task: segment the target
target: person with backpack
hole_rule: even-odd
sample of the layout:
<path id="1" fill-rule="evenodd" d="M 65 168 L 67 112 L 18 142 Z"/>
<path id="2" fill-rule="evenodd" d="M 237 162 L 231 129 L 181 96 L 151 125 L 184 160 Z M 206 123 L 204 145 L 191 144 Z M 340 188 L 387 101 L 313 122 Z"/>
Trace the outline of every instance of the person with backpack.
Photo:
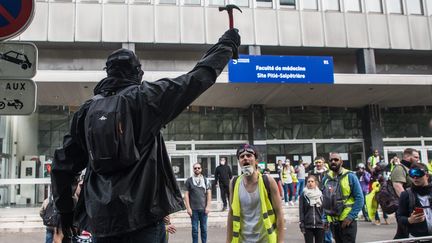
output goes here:
<path id="1" fill-rule="evenodd" d="M 192 243 L 198 243 L 198 226 L 200 227 L 201 233 L 201 243 L 207 243 L 207 220 L 211 205 L 211 186 L 208 180 L 202 173 L 202 167 L 200 163 L 195 163 L 193 166 L 193 175 L 186 180 L 185 185 L 187 190 L 184 195 L 185 203 L 187 212 L 191 218 L 192 224 Z"/>
<path id="2" fill-rule="evenodd" d="M 399 201 L 399 207 L 397 213 L 397 219 L 400 224 L 405 226 L 408 233 L 415 237 L 429 236 L 432 235 L 432 186 L 430 183 L 430 176 L 426 165 L 421 163 L 413 163 L 408 173 L 410 178 L 412 178 L 412 187 L 402 192 Z"/>
<path id="3" fill-rule="evenodd" d="M 95 237 L 97 243 L 112 242 L 161 242 L 165 233 L 164 216 L 186 209 L 175 177 L 161 131 L 167 124 L 174 119 L 205 91 L 212 86 L 233 55 L 238 53 L 240 42 L 240 36 L 237 29 L 229 29 L 221 37 L 204 55 L 190 72 L 174 78 L 165 78 L 152 82 L 142 81 L 143 73 L 139 59 L 133 51 L 121 48 L 109 55 L 106 64 L 107 77 L 101 80 L 94 89 L 94 97 L 85 102 L 74 115 L 71 124 L 70 133 L 63 137 L 63 146 L 55 151 L 51 178 L 55 203 L 60 215 L 61 228 L 68 238 L 71 233 L 74 216 L 80 218 L 84 213 L 87 217 L 88 229 Z M 84 179 L 85 187 L 80 195 L 83 199 L 85 206 L 75 212 L 72 197 L 78 173 L 87 167 Z"/>
<path id="4" fill-rule="evenodd" d="M 330 171 L 323 179 L 323 207 L 327 227 L 329 223 L 336 243 L 351 243 L 356 241 L 357 227 L 356 219 L 358 214 L 364 205 L 364 198 L 359 181 L 356 175 L 350 171 L 342 167 L 343 161 L 340 154 L 336 152 L 332 152 L 330 155 Z"/>
<path id="5" fill-rule="evenodd" d="M 284 243 L 284 217 L 281 204 L 281 200 L 276 182 L 271 176 L 263 175 L 257 170 L 258 160 L 258 151 L 254 145 L 245 144 L 238 148 L 236 154 L 242 171 L 242 175 L 233 178 L 230 184 L 230 205 L 227 222 L 227 243 L 237 243 L 241 242 L 248 243 Z"/>
<path id="6" fill-rule="evenodd" d="M 45 242 L 48 243 L 52 243 L 53 241 L 54 233 L 57 222 L 57 215 L 53 202 L 52 195 L 49 195 L 43 202 L 40 209 L 39 214 L 43 221 L 43 223 L 46 227 Z"/>
<path id="7" fill-rule="evenodd" d="M 305 243 L 324 243 L 324 225 L 322 217 L 323 213 L 322 206 L 322 193 L 318 186 L 318 181 L 316 177 L 312 175 L 308 175 L 307 180 L 306 186 L 299 200 L 299 209 L 300 225 L 300 229 L 303 234 L 305 239 Z"/>
<path id="8" fill-rule="evenodd" d="M 412 180 L 409 176 L 408 171 L 411 165 L 419 161 L 419 153 L 417 150 L 410 148 L 406 148 L 403 153 L 403 157 L 400 164 L 395 165 L 390 177 L 391 183 L 387 185 L 393 187 L 389 189 L 394 191 L 395 196 L 387 196 L 390 202 L 394 201 L 395 206 L 396 210 L 399 206 L 398 203 L 402 192 L 411 187 Z M 405 226 L 398 222 L 397 229 L 394 239 L 400 239 L 408 237 L 408 233 Z M 398 218 L 397 211 L 396 212 L 396 218 Z M 383 205 L 380 203 L 381 207 Z"/>

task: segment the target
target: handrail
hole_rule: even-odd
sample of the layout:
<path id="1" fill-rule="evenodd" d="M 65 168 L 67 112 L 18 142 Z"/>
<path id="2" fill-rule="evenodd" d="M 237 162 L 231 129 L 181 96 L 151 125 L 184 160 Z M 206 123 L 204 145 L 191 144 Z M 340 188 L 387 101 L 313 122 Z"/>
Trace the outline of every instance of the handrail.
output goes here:
<path id="1" fill-rule="evenodd" d="M 420 237 L 408 238 L 393 240 L 380 241 L 366 242 L 369 243 L 394 243 L 411 242 L 415 242 L 413 243 L 422 242 L 431 242 L 432 240 L 432 236 L 423 236 L 425 237 Z"/>

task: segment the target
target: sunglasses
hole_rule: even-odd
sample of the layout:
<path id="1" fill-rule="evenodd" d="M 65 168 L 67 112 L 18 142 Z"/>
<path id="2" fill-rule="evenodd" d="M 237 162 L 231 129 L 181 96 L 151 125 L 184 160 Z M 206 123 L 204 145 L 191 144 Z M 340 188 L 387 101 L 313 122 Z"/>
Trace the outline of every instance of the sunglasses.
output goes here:
<path id="1" fill-rule="evenodd" d="M 202 168 L 198 167 L 195 167 L 192 169 L 196 170 L 200 170 Z"/>
<path id="2" fill-rule="evenodd" d="M 426 174 L 425 170 L 418 168 L 413 168 L 409 170 L 409 176 L 412 178 L 420 178 L 426 175 Z"/>
<path id="3" fill-rule="evenodd" d="M 245 152 L 247 152 L 255 155 L 255 151 L 251 148 L 248 147 L 244 148 L 243 148 L 239 150 L 237 154 L 240 155 Z"/>
<path id="4" fill-rule="evenodd" d="M 337 162 L 341 160 L 338 158 L 331 158 L 330 161 L 334 161 Z"/>

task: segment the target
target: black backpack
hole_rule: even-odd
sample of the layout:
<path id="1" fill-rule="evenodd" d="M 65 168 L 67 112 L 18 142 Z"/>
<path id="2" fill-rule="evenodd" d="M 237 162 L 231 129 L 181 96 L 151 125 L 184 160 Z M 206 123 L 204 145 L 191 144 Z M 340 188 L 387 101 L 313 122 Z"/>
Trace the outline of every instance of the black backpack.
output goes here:
<path id="1" fill-rule="evenodd" d="M 340 181 L 345 177 L 349 175 L 352 172 L 348 172 L 338 177 L 334 178 L 330 178 L 327 174 L 323 179 L 323 192 L 322 194 L 323 198 L 323 202 L 322 207 L 326 215 L 334 217 L 339 216 L 342 212 L 346 206 L 344 201 L 351 196 L 343 197 L 342 189 L 340 185 Z"/>
<path id="2" fill-rule="evenodd" d="M 43 224 L 46 226 L 52 227 L 56 227 L 58 226 L 59 216 L 57 211 L 54 205 L 52 198 L 52 196 L 50 196 L 49 199 L 49 201 L 45 209 L 45 211 L 43 215 L 42 216 Z"/>
<path id="3" fill-rule="evenodd" d="M 133 119 L 130 108 L 129 102 L 124 96 L 125 93 L 133 88 L 137 87 L 137 85 L 132 85 L 125 88 L 116 94 L 104 97 L 100 94 L 93 97 L 85 119 L 85 127 L 86 141 L 89 154 L 90 164 L 94 171 L 101 174 L 108 173 L 121 170 L 134 164 L 139 160 L 140 156 L 139 151 L 135 144 L 135 137 L 133 123 Z"/>
<path id="4" fill-rule="evenodd" d="M 394 188 L 391 180 L 387 180 L 389 181 L 385 181 L 380 184 L 380 190 L 376 195 L 376 199 L 378 203 L 381 207 L 383 212 L 387 214 L 391 214 L 396 212 L 399 206 L 399 197 L 396 192 Z M 403 168 L 406 174 L 408 173 L 404 166 Z M 401 165 L 396 165 L 399 166 L 403 166 Z"/>

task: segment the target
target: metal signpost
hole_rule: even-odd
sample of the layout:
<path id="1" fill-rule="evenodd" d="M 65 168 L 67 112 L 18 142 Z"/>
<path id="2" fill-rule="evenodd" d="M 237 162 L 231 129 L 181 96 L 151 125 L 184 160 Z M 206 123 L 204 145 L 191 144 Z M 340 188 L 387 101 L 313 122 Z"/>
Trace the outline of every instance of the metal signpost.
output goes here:
<path id="1" fill-rule="evenodd" d="M 239 59 L 230 61 L 228 69 L 229 82 L 236 83 L 306 83 L 311 84 L 315 83 L 320 84 L 334 84 L 334 76 L 333 61 L 332 57 L 322 56 L 261 56 L 241 55 Z"/>
<path id="2" fill-rule="evenodd" d="M 21 33 L 26 29 L 33 19 L 35 2 L 32 0 L 0 0 L 0 115 L 27 115 L 33 113 L 36 107 L 36 92 L 37 88 L 35 82 L 31 79 L 36 75 L 38 54 L 36 46 L 32 43 L 18 42 L 8 42 L 3 41 L 13 37 Z"/>

